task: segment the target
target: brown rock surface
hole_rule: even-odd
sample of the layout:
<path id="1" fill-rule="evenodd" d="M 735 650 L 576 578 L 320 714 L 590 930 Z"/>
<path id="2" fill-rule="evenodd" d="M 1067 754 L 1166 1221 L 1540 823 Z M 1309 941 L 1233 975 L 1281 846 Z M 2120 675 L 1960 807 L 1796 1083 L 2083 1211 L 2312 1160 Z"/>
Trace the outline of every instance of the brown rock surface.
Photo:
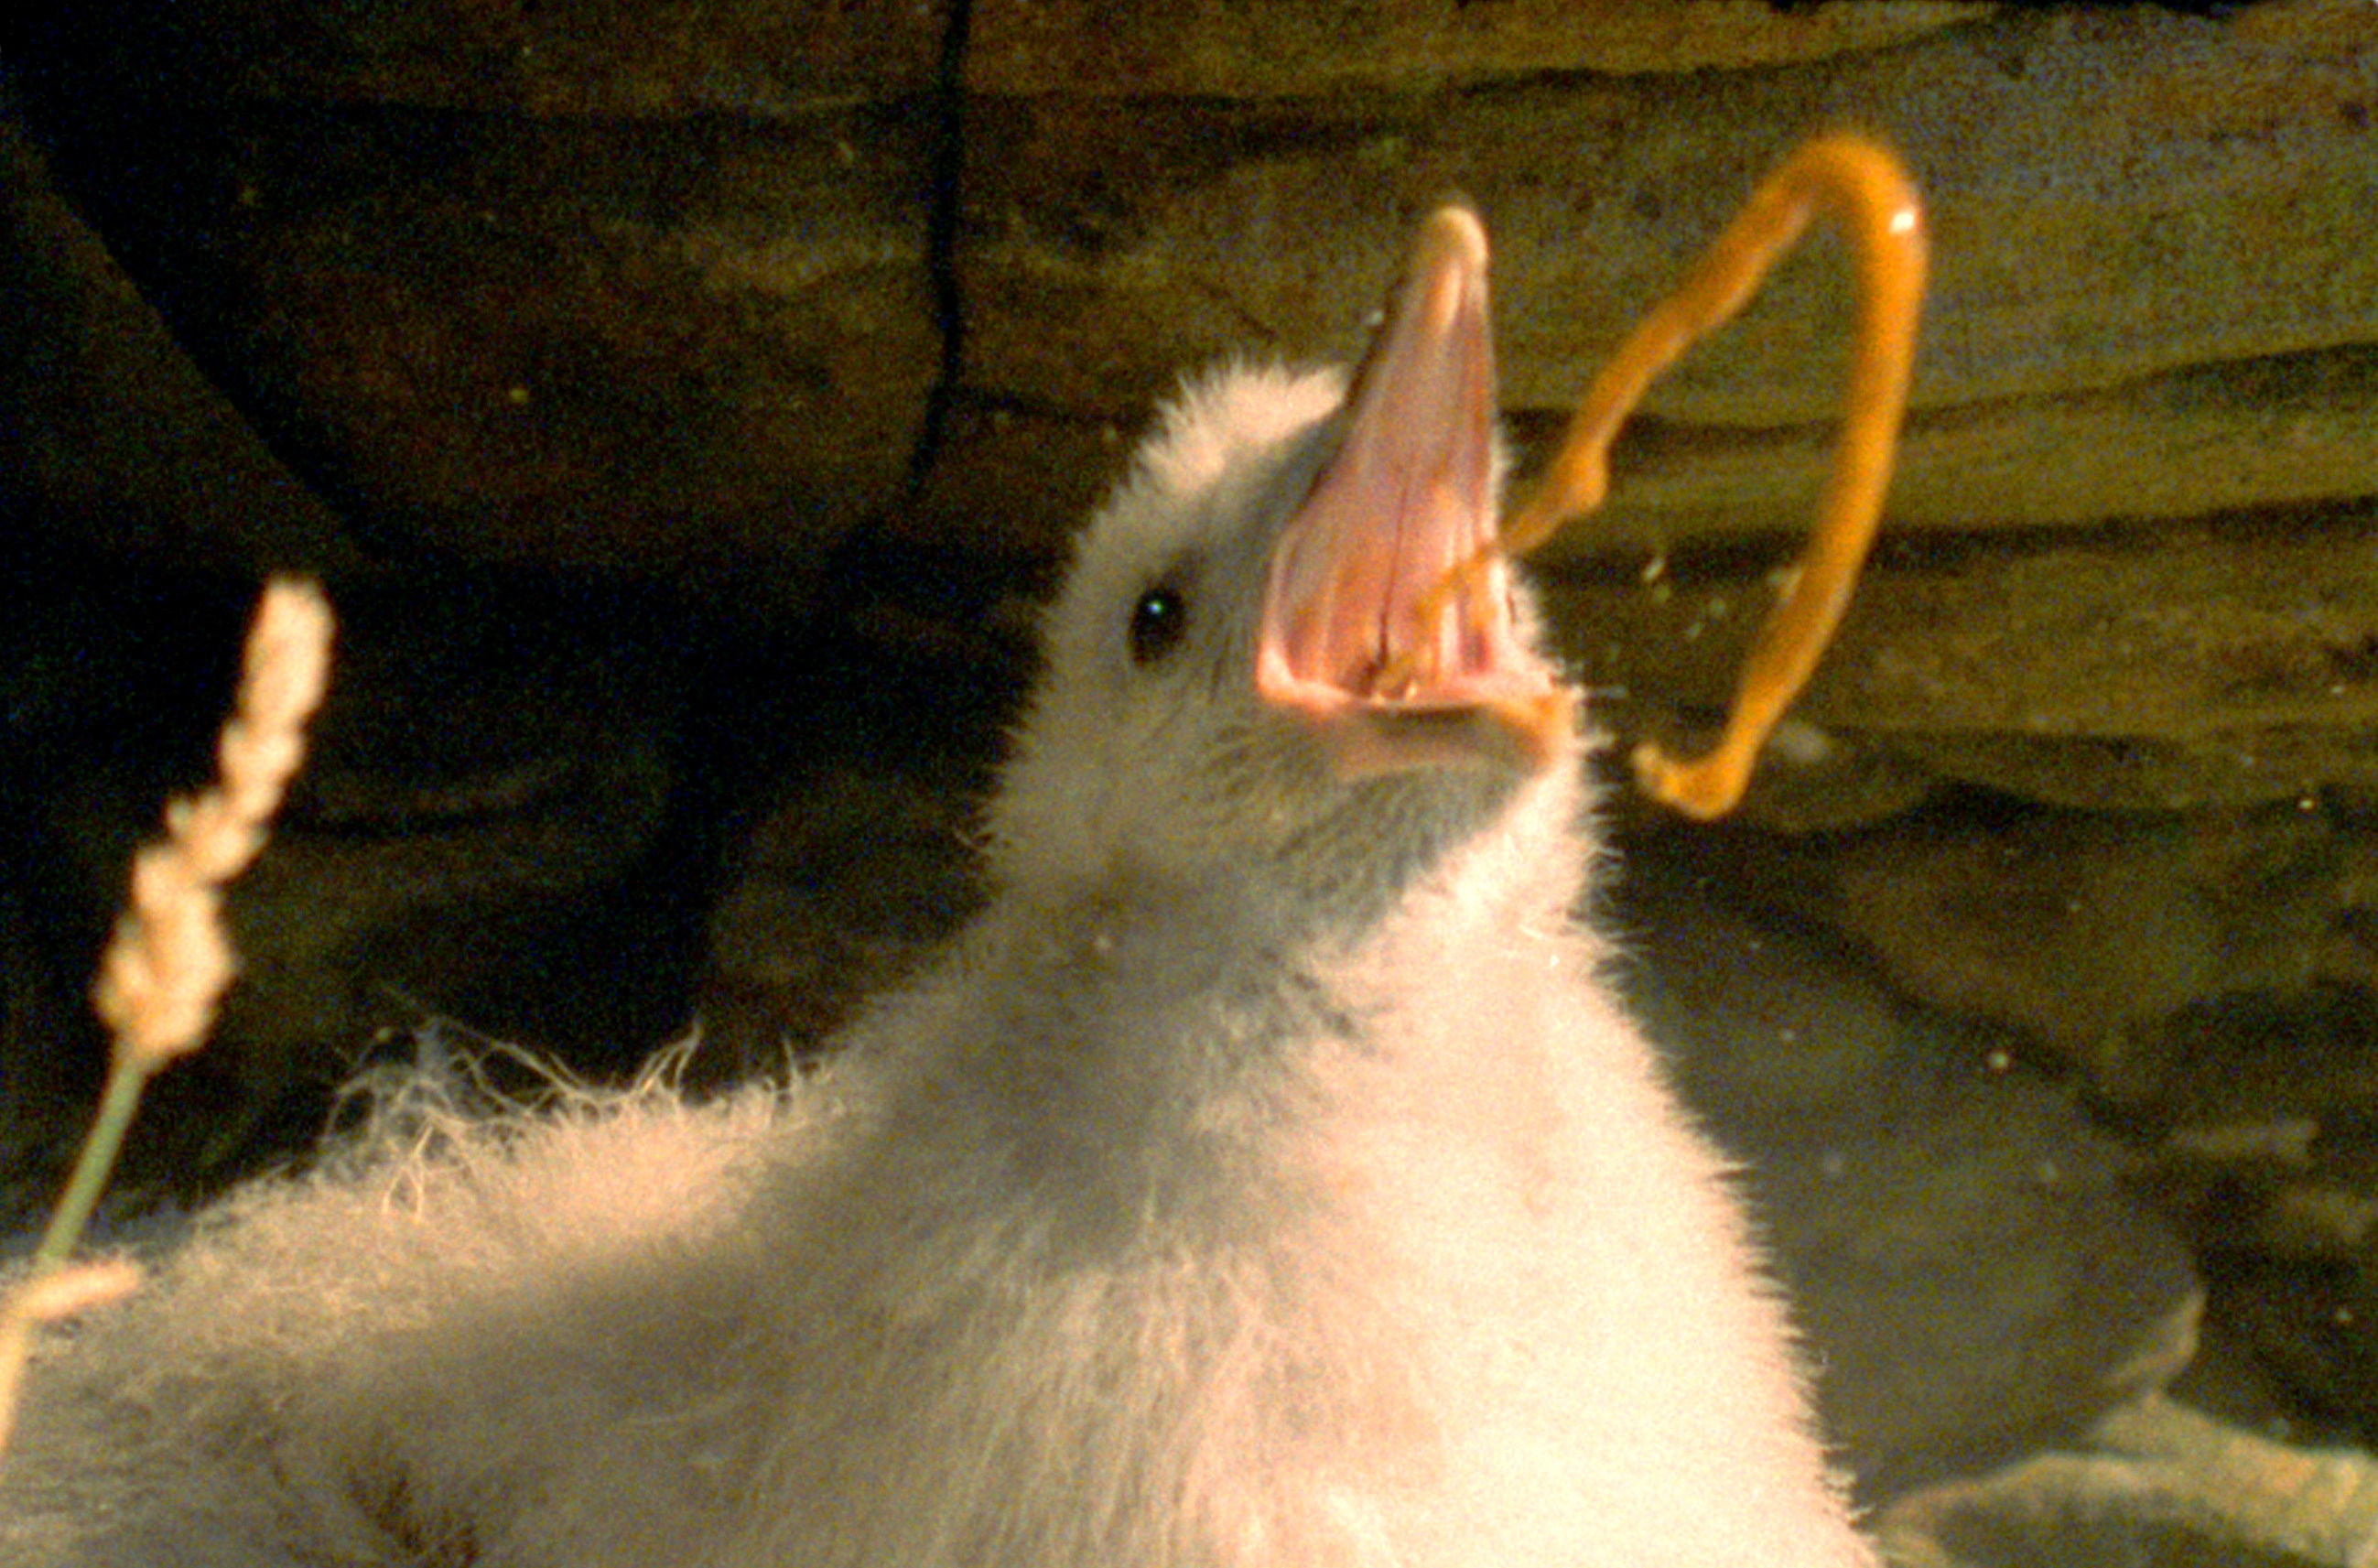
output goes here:
<path id="1" fill-rule="evenodd" d="M 1518 411 L 1565 408 L 1609 346 L 1793 141 L 1837 123 L 1863 126 L 1899 146 L 1929 197 L 1937 268 L 1917 375 L 1917 453 L 1932 424 L 1967 478 L 1996 482 L 1957 508 L 1929 498 L 1924 524 L 2102 520 L 2106 511 L 2058 501 L 2063 465 L 1987 459 L 2036 414 L 2102 438 L 2079 453 L 2106 464 L 2134 436 L 2207 472 L 2267 456 L 2268 422 L 2207 430 L 2216 407 L 2293 377 L 2255 362 L 2378 341 L 2378 271 L 2348 222 L 2373 195 L 2367 121 L 2378 98 L 2378 19 L 2345 7 L 2277 7 L 2222 23 L 2158 11 L 2007 13 L 1899 45 L 1734 78 L 1531 75 L 1426 96 L 1278 101 L 1232 97 L 1120 102 L 1085 94 L 992 100 L 970 110 L 965 282 L 968 388 L 1080 416 L 1132 417 L 1184 364 L 1250 345 L 1307 356 L 1339 351 L 1354 337 L 1347 303 L 1375 293 L 1417 210 L 1456 189 L 1477 199 L 1496 239 L 1505 402 Z M 1832 268 L 1795 264 L 1737 325 L 1654 391 L 1647 410 L 1699 449 L 1669 468 L 1662 518 L 1737 507 L 1730 532 L 1759 524 L 1750 501 L 1808 461 L 1808 425 L 1830 413 L 1844 308 Z M 2350 443 L 2325 494 L 2366 494 L 2372 451 L 2343 422 L 2327 429 Z M 1620 537 L 1639 526 L 1622 487 L 1608 522 Z M 2161 389 L 2153 377 L 2243 361 Z M 2322 428 L 2302 436 L 2321 468 Z"/>
<path id="2" fill-rule="evenodd" d="M 2296 1447 L 2225 1427 L 2174 1401 L 2149 1398 L 2108 1417 L 2084 1448 L 2041 1455 L 1980 1478 L 1932 1488 L 1892 1507 L 1880 1523 L 1888 1560 L 1907 1568 L 2086 1568 L 2117 1562 L 2150 1568 L 2346 1568 L 2365 1560 L 2371 1531 L 2378 1523 L 2378 1471 L 2363 1452 Z"/>
<path id="3" fill-rule="evenodd" d="M 1628 937 L 1627 983 L 1644 1017 L 1675 1061 L 1680 1090 L 1735 1156 L 1817 1360 L 1824 1422 L 1870 1501 L 2081 1436 L 2111 1407 L 2169 1381 L 2193 1353 L 2201 1292 L 2176 1231 L 2124 1187 L 2120 1146 L 2089 1122 L 2070 1089 L 2014 1060 L 2012 1037 L 1987 1029 L 1948 1027 L 1891 993 L 1872 970 L 1812 928 L 1748 915 L 1738 890 L 1654 851 L 1625 859 L 1613 900 L 1614 924 Z"/>
<path id="4" fill-rule="evenodd" d="M 2364 791 L 2378 781 L 2378 511 L 2360 504 L 2315 510 L 2269 510 L 2148 529 L 2117 527 L 1885 542 L 1859 587 L 1839 645 L 1831 651 L 1796 714 L 1835 750 L 1886 753 L 1915 771 L 2059 804 L 2129 811 L 2298 801 L 2331 787 Z M 1775 551 L 1762 558 L 1556 572 L 1546 592 L 1559 623 L 1581 629 L 1573 651 L 1596 684 L 1619 689 L 1627 729 L 1671 723 L 1674 710 L 1723 706 L 1748 638 L 1772 595 L 1754 573 L 1784 561 Z M 1796 759 L 1789 750 L 1776 757 L 1768 788 L 1788 788 Z"/>
<path id="5" fill-rule="evenodd" d="M 1023 95 L 1303 97 L 1343 91 L 1426 91 L 1449 82 L 1544 72 L 1661 72 L 1771 66 L 1880 46 L 1990 13 L 1995 6 L 1924 0 L 1885 6 L 1835 0 L 1782 10 L 1756 0 L 1676 0 L 1651 6 L 1630 0 L 1509 0 L 1487 8 L 1448 0 L 1329 0 L 1326 3 L 1172 4 L 1151 0 L 981 0 L 971 6 L 965 80 L 977 92 Z"/>
<path id="6" fill-rule="evenodd" d="M 47 534 L 118 557 L 167 560 L 186 567 L 258 573 L 274 561 L 329 569 L 355 563 L 354 549 L 335 512 L 289 474 L 174 341 L 164 322 L 96 237 L 51 188 L 45 162 L 15 122 L 0 122 L 0 358 L 9 369 L 0 380 L 0 504 Z"/>

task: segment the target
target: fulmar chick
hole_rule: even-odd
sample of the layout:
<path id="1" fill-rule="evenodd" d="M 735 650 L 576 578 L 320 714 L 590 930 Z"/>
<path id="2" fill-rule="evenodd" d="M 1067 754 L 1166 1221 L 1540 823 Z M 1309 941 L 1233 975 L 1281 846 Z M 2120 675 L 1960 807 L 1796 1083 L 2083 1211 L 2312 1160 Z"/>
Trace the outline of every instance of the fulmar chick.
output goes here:
<path id="1" fill-rule="evenodd" d="M 660 1088 L 496 1121 L 433 1117 L 410 1142 L 234 1194 L 129 1302 L 60 1336 L 36 1375 L 18 1449 L 0 1464 L 0 1562 L 585 1568 L 1130 1568 L 1870 1564 L 1809 1429 L 1798 1367 L 1718 1158 L 1687 1124 L 1603 972 L 1604 946 L 1572 916 L 1594 861 L 1573 694 L 1541 653 L 1525 591 L 1501 561 L 1443 583 L 1491 541 L 1499 474 L 1481 229 L 1452 210 L 1433 219 L 1357 376 L 1232 368 L 1187 387 L 1087 533 L 1050 623 L 1047 665 L 991 815 L 991 899 L 935 969 L 869 1011 L 821 1080 L 692 1107 Z"/>

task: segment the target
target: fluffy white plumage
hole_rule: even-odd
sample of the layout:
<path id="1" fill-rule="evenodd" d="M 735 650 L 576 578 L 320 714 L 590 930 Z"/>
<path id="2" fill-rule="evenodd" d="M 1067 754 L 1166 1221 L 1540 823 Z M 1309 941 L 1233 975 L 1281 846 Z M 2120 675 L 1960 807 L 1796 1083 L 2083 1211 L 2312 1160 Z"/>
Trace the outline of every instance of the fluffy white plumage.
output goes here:
<path id="1" fill-rule="evenodd" d="M 1397 642 L 1399 608 L 1491 525 L 1495 473 L 1481 246 L 1460 220 L 1440 220 L 1351 400 L 1337 375 L 1229 369 L 1186 390 L 1089 532 L 1049 628 L 1049 663 L 992 814 L 992 901 L 936 969 L 869 1011 L 821 1081 L 694 1107 L 660 1086 L 518 1118 L 430 1117 L 305 1177 L 251 1186 L 209 1214 L 141 1296 L 59 1338 L 37 1373 L 18 1449 L 0 1462 L 0 1563 L 58 1564 L 1075 1568 L 1566 1563 L 1868 1566 L 1811 1432 L 1781 1309 L 1759 1276 L 1719 1160 L 1686 1124 L 1603 978 L 1597 938 L 1571 917 L 1595 855 L 1568 709 L 1500 699 L 1551 684 L 1520 597 L 1488 605 L 1405 690 L 1374 692 L 1346 650 Z M 1281 648 L 1291 701 L 1254 676 Z"/>

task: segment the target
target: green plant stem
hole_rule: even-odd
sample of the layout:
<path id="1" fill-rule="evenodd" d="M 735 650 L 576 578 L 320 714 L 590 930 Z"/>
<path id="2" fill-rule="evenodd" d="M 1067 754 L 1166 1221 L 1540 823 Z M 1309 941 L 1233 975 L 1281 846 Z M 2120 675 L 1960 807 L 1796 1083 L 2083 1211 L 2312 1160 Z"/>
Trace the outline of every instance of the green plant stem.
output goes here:
<path id="1" fill-rule="evenodd" d="M 100 1104 L 75 1166 L 28 1269 L 14 1289 L 0 1297 L 0 1451 L 5 1449 L 13 1431 L 22 1378 L 37 1325 L 28 1299 L 40 1284 L 67 1265 L 108 1179 L 153 1065 L 126 1053 L 112 1065 Z"/>
<path id="2" fill-rule="evenodd" d="M 109 1177 L 150 1075 L 147 1064 L 127 1053 L 119 1056 L 111 1068 L 98 1109 L 73 1171 L 33 1256 L 30 1277 L 37 1279 L 64 1265 L 80 1241 L 84 1230 Z"/>

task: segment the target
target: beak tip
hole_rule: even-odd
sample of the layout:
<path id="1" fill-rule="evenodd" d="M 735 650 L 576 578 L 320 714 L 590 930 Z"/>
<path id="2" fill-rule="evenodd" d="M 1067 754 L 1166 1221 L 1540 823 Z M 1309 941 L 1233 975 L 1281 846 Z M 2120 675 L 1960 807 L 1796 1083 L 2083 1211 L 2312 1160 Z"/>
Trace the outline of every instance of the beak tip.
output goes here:
<path id="1" fill-rule="evenodd" d="M 1483 223 L 1474 210 L 1464 202 L 1449 202 L 1435 210 L 1424 223 L 1415 247 L 1423 258 L 1446 257 L 1483 270 L 1488 257 L 1488 244 Z"/>
<path id="2" fill-rule="evenodd" d="M 1449 305 L 1479 288 L 1488 267 L 1489 247 L 1483 224 L 1474 211 L 1463 204 L 1447 204 L 1431 212 L 1415 239 L 1406 273 L 1424 295 L 1443 290 Z"/>

